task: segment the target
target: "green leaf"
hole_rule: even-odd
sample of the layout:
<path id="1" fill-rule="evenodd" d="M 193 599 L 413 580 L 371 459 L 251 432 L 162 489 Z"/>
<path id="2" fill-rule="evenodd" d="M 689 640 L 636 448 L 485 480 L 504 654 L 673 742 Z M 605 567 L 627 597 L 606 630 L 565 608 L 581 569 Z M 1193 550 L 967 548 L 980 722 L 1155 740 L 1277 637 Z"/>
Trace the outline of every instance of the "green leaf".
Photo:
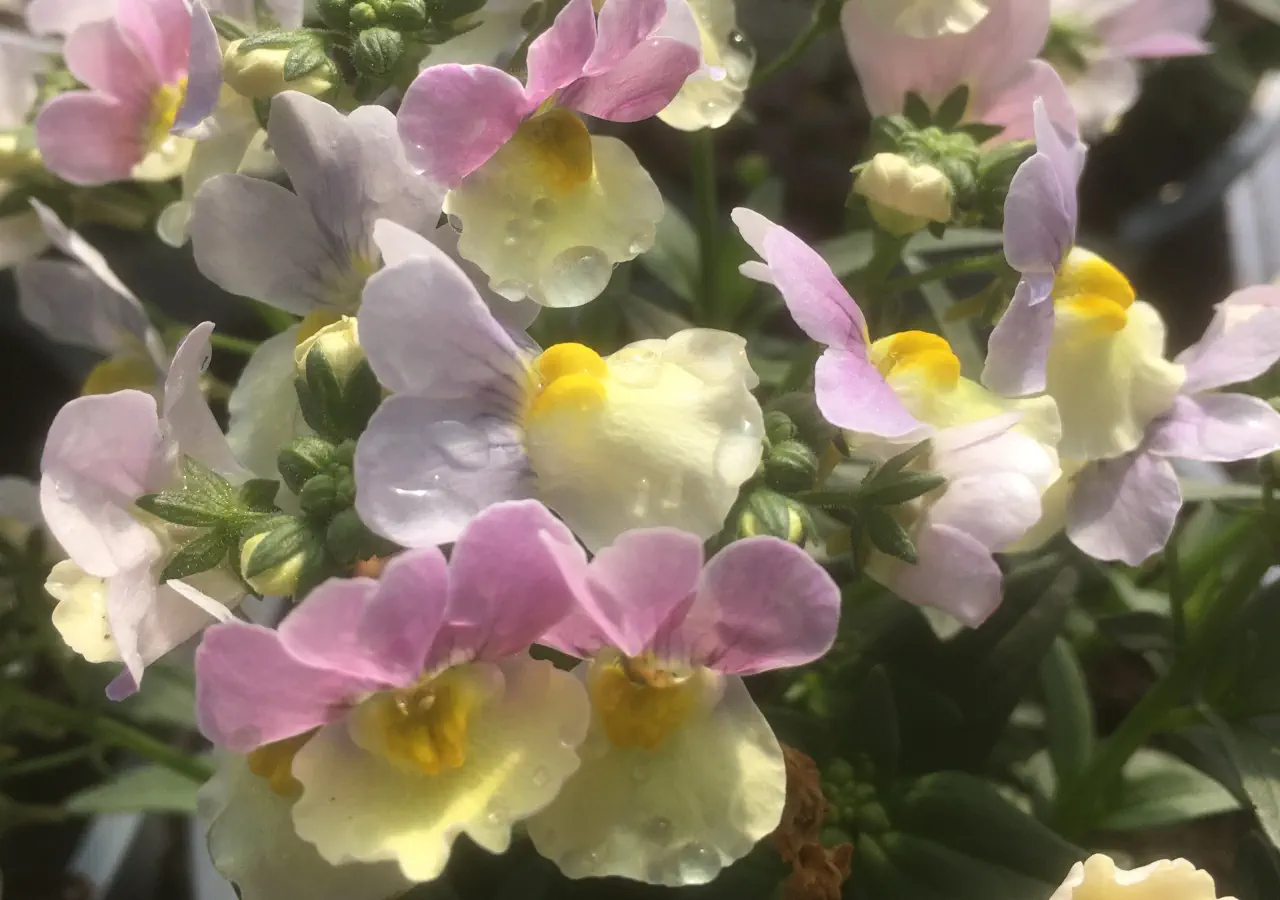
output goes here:
<path id="1" fill-rule="evenodd" d="M 196 796 L 200 785 L 191 779 L 160 766 L 146 765 L 126 772 L 107 782 L 74 794 L 64 802 L 64 807 L 70 813 L 84 815 L 142 811 L 168 813 L 194 814 L 196 810 Z"/>
<path id="2" fill-rule="evenodd" d="M 167 522 L 190 527 L 211 527 L 220 524 L 224 518 L 224 510 L 219 507 L 209 507 L 200 499 L 184 493 L 174 492 L 163 492 L 158 494 L 144 495 L 134 502 L 139 508 Z"/>
<path id="3" fill-rule="evenodd" d="M 933 115 L 927 104 L 918 92 L 912 91 L 906 95 L 903 112 L 907 119 L 918 128 L 925 128 L 933 124 Z"/>
<path id="4" fill-rule="evenodd" d="M 1121 788 L 1114 798 L 1111 811 L 1097 824 L 1103 830 L 1123 831 L 1144 829 L 1175 824 L 1239 809 L 1241 804 L 1224 786 L 1204 773 L 1174 756 L 1148 748 L 1136 752 L 1124 769 Z"/>
<path id="5" fill-rule="evenodd" d="M 961 85 L 945 98 L 935 113 L 933 124 L 944 130 L 950 130 L 959 125 L 964 116 L 968 106 L 970 97 L 970 91 L 967 85 Z"/>
<path id="6" fill-rule="evenodd" d="M 234 534 L 221 529 L 214 529 L 190 541 L 175 552 L 169 559 L 159 578 L 162 583 L 169 580 L 181 579 L 213 569 L 222 563 L 235 542 Z"/>
<path id="7" fill-rule="evenodd" d="M 283 65 L 282 74 L 285 82 L 294 81 L 307 75 L 326 63 L 328 59 L 322 48 L 315 42 L 303 42 L 294 45 L 287 54 Z"/>
<path id="8" fill-rule="evenodd" d="M 961 363 L 962 372 L 975 378 L 980 371 L 985 357 L 980 348 L 972 330 L 966 321 L 954 321 L 947 314 L 956 304 L 954 296 L 942 280 L 921 285 L 917 289 L 926 302 L 943 335 Z M 909 272 L 916 274 L 928 268 L 928 264 L 920 257 L 912 254 L 905 254 L 902 262 Z"/>
<path id="9" fill-rule="evenodd" d="M 235 489 L 225 478 L 190 455 L 183 455 L 180 466 L 180 476 L 183 492 L 204 499 L 210 506 L 225 509 L 234 508 Z"/>
<path id="10" fill-rule="evenodd" d="M 882 552 L 908 563 L 915 564 L 917 560 L 916 550 L 908 533 L 890 514 L 877 506 L 860 511 L 859 518 L 873 545 Z"/>
<path id="11" fill-rule="evenodd" d="M 1055 639 L 1040 666 L 1040 680 L 1045 699 L 1047 718 L 1048 746 L 1059 784 L 1067 783 L 1082 769 L 1093 754 L 1096 741 L 1096 731 L 1093 708 L 1082 669 L 1071 645 L 1062 637 Z"/>
<path id="12" fill-rule="evenodd" d="M 1004 130 L 1003 126 L 981 123 L 968 123 L 960 126 L 956 130 L 973 138 L 977 143 L 982 144 L 1000 135 Z"/>
<path id="13" fill-rule="evenodd" d="M 697 235 L 692 225 L 679 209 L 668 203 L 663 217 L 657 227 L 654 245 L 637 259 L 639 263 L 678 297 L 693 304 L 696 294 L 699 273 L 698 244 Z"/>
<path id="14" fill-rule="evenodd" d="M 245 38 L 238 48 L 238 52 L 242 54 L 258 48 L 283 48 L 293 46 L 300 36 L 299 32 L 282 29 L 269 29 Z"/>
<path id="15" fill-rule="evenodd" d="M 926 439 L 903 452 L 891 458 L 876 468 L 869 480 L 874 481 L 896 475 L 918 458 L 932 451 L 932 440 Z"/>
<path id="16" fill-rule="evenodd" d="M 909 472 L 886 476 L 881 471 L 874 474 L 858 493 L 861 503 L 872 506 L 894 506 L 908 502 L 924 494 L 942 487 L 948 482 L 944 476 L 930 472 Z"/>
<path id="17" fill-rule="evenodd" d="M 1280 848 L 1280 743 L 1248 725 L 1233 730 L 1227 749 L 1240 777 L 1241 785 L 1265 834 L 1275 847 Z"/>
<path id="18" fill-rule="evenodd" d="M 873 254 L 873 232 L 864 230 L 852 232 L 831 240 L 820 243 L 816 248 L 828 263 L 837 277 L 844 278 L 862 269 L 871 261 Z"/>
<path id="19" fill-rule="evenodd" d="M 219 36 L 230 43 L 247 37 L 248 33 L 237 22 L 214 12 L 210 17 Z"/>
<path id="20" fill-rule="evenodd" d="M 272 479 L 250 479 L 240 486 L 238 493 L 239 504 L 245 509 L 262 513 L 279 512 L 274 502 L 279 489 L 279 481 Z"/>

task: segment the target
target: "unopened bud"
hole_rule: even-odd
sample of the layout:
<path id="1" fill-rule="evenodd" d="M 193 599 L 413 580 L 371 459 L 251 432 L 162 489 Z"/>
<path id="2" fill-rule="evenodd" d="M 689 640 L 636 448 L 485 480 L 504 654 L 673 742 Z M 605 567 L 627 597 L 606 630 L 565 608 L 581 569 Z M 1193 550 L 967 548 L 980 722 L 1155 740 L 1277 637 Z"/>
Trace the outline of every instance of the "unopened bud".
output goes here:
<path id="1" fill-rule="evenodd" d="M 307 377 L 308 357 L 314 352 L 320 355 L 340 386 L 345 386 L 357 368 L 365 363 L 365 355 L 359 344 L 357 318 L 344 316 L 337 321 L 322 328 L 300 343 L 295 349 L 294 357 L 297 374 L 301 377 Z"/>
<path id="2" fill-rule="evenodd" d="M 345 31 L 349 24 L 349 12 L 351 5 L 350 0 L 320 0 L 318 7 L 319 16 L 326 26 L 337 31 Z"/>
<path id="3" fill-rule="evenodd" d="M 791 417 L 784 412 L 777 410 L 771 410 L 764 415 L 765 432 L 769 441 L 776 444 L 793 439 L 797 435 L 798 430 Z"/>
<path id="4" fill-rule="evenodd" d="M 427 22 L 427 10 L 425 0 L 393 0 L 388 4 L 386 12 L 381 15 L 380 19 L 389 26 L 401 31 L 416 31 L 425 27 Z"/>
<path id="5" fill-rule="evenodd" d="M 357 70 L 363 75 L 373 77 L 385 77 L 391 74 L 400 61 L 404 53 L 405 43 L 403 36 L 397 31 L 387 27 L 372 27 L 361 31 L 357 37 L 352 50 L 352 59 Z"/>
<path id="6" fill-rule="evenodd" d="M 337 450 L 333 444 L 318 437 L 309 435 L 297 438 L 279 454 L 277 462 L 278 469 L 287 487 L 297 495 L 308 481 L 336 462 Z"/>
<path id="7" fill-rule="evenodd" d="M 349 8 L 348 15 L 350 26 L 356 29 L 366 29 L 374 27 L 378 21 L 378 14 L 376 9 L 370 2 L 359 2 Z"/>
<path id="8" fill-rule="evenodd" d="M 792 492 L 804 490 L 812 487 L 816 480 L 819 466 L 817 457 L 807 445 L 795 440 L 785 440 L 772 446 L 764 464 L 765 473 L 770 485 L 781 491 Z"/>
<path id="9" fill-rule="evenodd" d="M 299 402 L 304 418 L 317 434 L 337 444 L 358 438 L 383 398 L 381 388 L 359 344 L 356 318 L 344 316 L 338 321 L 324 327 L 300 343 L 294 351 Z"/>
<path id="10" fill-rule="evenodd" d="M 772 490 L 759 489 L 752 494 L 738 520 L 737 531 L 739 537 L 772 536 L 799 545 L 803 544 L 809 532 L 807 512 L 794 501 Z"/>
<path id="11" fill-rule="evenodd" d="M 932 222 L 948 223 L 952 215 L 953 187 L 950 181 L 937 167 L 927 164 L 915 164 L 899 154 L 879 153 L 860 170 L 854 185 L 854 192 L 865 197 L 873 217 L 884 230 L 899 237 L 914 233 Z"/>
<path id="12" fill-rule="evenodd" d="M 292 80 L 285 79 L 286 61 L 293 49 L 289 47 L 255 47 L 248 50 L 241 50 L 242 41 L 236 41 L 228 47 L 223 59 L 223 81 L 239 94 L 249 99 L 266 100 L 286 90 L 291 90 L 319 97 L 331 91 L 336 84 L 337 74 L 332 62 L 326 59 L 307 73 Z"/>
<path id="13" fill-rule="evenodd" d="M 316 568 L 323 565 L 323 545 L 305 523 L 295 519 L 286 519 L 273 529 L 253 535 L 243 542 L 240 557 L 241 576 L 252 589 L 263 596 L 291 596 L 298 592 L 299 586 L 312 577 Z"/>

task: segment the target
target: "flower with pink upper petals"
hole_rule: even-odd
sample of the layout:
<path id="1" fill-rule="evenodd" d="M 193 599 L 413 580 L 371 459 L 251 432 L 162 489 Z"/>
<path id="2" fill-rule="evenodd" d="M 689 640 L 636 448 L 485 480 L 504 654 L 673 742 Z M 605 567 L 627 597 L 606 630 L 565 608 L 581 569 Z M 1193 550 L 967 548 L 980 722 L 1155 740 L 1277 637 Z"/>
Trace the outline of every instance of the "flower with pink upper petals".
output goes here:
<path id="1" fill-rule="evenodd" d="M 235 620 L 207 630 L 196 657 L 197 709 L 201 731 L 221 746 L 250 754 L 250 764 L 278 793 L 295 795 L 291 818 L 298 835 L 330 863 L 392 861 L 410 882 L 431 881 L 444 870 L 454 839 L 462 833 L 493 854 L 507 850 L 514 825 L 548 804 L 579 763 L 575 750 L 587 731 L 588 703 L 581 684 L 569 674 L 527 656 L 527 647 L 569 614 L 573 600 L 565 587 L 551 548 L 576 545 L 570 532 L 537 502 L 496 503 L 475 519 L 454 544 L 449 561 L 435 548 L 408 551 L 391 560 L 378 579 L 332 579 L 315 588 L 275 631 Z"/>
<path id="2" fill-rule="evenodd" d="M 846 441 L 854 453 L 880 463 L 929 437 L 930 449 L 914 465 L 946 477 L 947 485 L 893 509 L 896 519 L 912 536 L 918 560 L 912 564 L 876 551 L 869 558 L 867 573 L 913 604 L 939 608 L 968 626 L 977 626 L 996 609 L 1002 597 L 1002 576 L 992 554 L 1008 549 L 1042 517 L 1041 498 L 1060 474 L 1056 449 L 1062 428 L 1053 399 L 1008 400 L 961 376 L 961 363 L 941 336 L 913 330 L 870 341 L 862 313 L 823 259 L 793 234 L 752 211 L 739 208 L 732 213 L 735 224 L 764 262 L 746 262 L 742 273 L 777 287 L 797 324 L 814 340 L 826 347 L 815 368 L 815 396 L 820 411 L 830 423 L 846 431 Z"/>
<path id="3" fill-rule="evenodd" d="M 486 272 L 495 291 L 513 301 L 527 297 L 545 306 L 579 306 L 604 291 L 615 263 L 632 259 L 650 247 L 664 209 L 661 194 L 626 145 L 616 139 L 590 135 L 579 113 L 622 123 L 651 117 L 665 108 L 700 62 L 698 27 L 685 0 L 609 0 L 596 18 L 591 0 L 570 0 L 549 29 L 529 45 L 527 83 L 489 66 L 447 64 L 427 67 L 409 87 L 397 116 L 411 163 L 449 190 L 443 208 L 462 225 L 458 252 Z"/>
<path id="4" fill-rule="evenodd" d="M 1112 130 L 1138 97 L 1140 86 L 1140 71 L 1136 61 L 1205 54 L 1211 49 L 1200 37 L 1208 25 L 1213 13 L 1211 0 L 1052 0 L 1052 24 L 1042 56 L 1056 68 L 1067 86 L 1083 134 L 1090 139 Z"/>
<path id="5" fill-rule="evenodd" d="M 788 790 L 781 745 L 745 687 L 742 676 L 803 665 L 823 656 L 836 638 L 840 591 L 829 575 L 799 548 L 773 537 L 753 537 L 730 544 L 704 565 L 701 539 L 679 530 L 661 528 L 628 531 L 588 562 L 579 546 L 546 538 L 578 608 L 541 641 L 585 661 L 574 672 L 585 682 L 592 706 L 591 728 L 580 750 L 582 764 L 552 803 L 527 823 L 534 845 L 569 877 L 614 876 L 674 886 L 707 883 L 778 826 Z"/>
<path id="6" fill-rule="evenodd" d="M 166 180 L 181 172 L 190 157 L 191 142 L 170 134 L 185 99 L 191 14 L 185 0 L 119 0 L 114 18 L 81 23 L 67 38 L 65 56 L 70 72 L 89 88 L 63 93 L 44 106 L 36 120 L 36 141 L 47 168 L 74 184 L 91 185 L 127 179 Z"/>
<path id="7" fill-rule="evenodd" d="M 157 583 L 168 553 L 184 533 L 140 511 L 134 503 L 139 497 L 171 487 L 177 478 L 181 456 L 189 456 L 232 481 L 242 481 L 247 475 L 234 459 L 200 391 L 200 377 L 209 359 L 210 322 L 194 328 L 173 355 L 159 409 L 153 395 L 135 390 L 81 397 L 62 407 L 50 428 L 41 460 L 41 508 L 50 531 L 67 552 L 69 560 L 54 567 L 46 587 L 52 596 L 75 610 L 75 632 L 62 631 L 72 648 L 96 661 L 123 661 L 127 669 L 108 690 L 116 698 L 135 691 L 145 666 L 187 640 L 241 599 L 244 592 L 233 572 L 215 569 L 182 582 Z"/>
<path id="8" fill-rule="evenodd" d="M 1075 117 L 1064 85 L 1051 66 L 1036 58 L 1049 32 L 1049 0 L 989 0 L 983 16 L 969 15 L 967 21 L 980 20 L 966 30 L 942 29 L 937 35 L 922 37 L 893 27 L 880 12 L 884 0 L 848 0 L 843 7 L 841 19 L 848 48 L 871 113 L 877 116 L 901 113 L 908 93 L 916 93 L 934 110 L 958 87 L 967 87 L 970 94 L 963 121 L 1003 126 L 999 141 L 1023 140 L 1032 138 L 1031 103 L 1036 96 L 1044 97 L 1053 121 L 1064 129 L 1075 130 Z"/>

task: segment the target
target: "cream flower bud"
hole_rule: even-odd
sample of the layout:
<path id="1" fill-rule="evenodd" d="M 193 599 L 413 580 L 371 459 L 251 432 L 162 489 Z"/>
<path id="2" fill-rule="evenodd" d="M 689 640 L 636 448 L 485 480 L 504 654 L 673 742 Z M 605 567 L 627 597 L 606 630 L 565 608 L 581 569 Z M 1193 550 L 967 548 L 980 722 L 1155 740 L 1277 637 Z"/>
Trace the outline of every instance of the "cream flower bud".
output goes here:
<path id="1" fill-rule="evenodd" d="M 953 186 L 944 173 L 931 164 L 916 164 L 899 154 L 879 153 L 858 173 L 853 190 L 866 198 L 873 216 L 885 230 L 897 235 L 907 235 L 919 230 L 931 222 L 948 222 L 952 214 Z"/>
<path id="2" fill-rule="evenodd" d="M 0 134 L 0 178 L 12 178 L 31 173 L 42 168 L 42 159 L 37 149 L 33 146 L 26 145 L 13 133 Z"/>
<path id="3" fill-rule="evenodd" d="M 259 567 L 254 557 L 256 552 L 260 556 L 272 549 L 268 543 L 267 549 L 260 550 L 270 537 L 275 543 L 281 540 L 276 531 L 255 534 L 243 542 L 240 557 L 241 571 L 246 583 L 262 596 L 289 596 L 295 593 L 310 559 L 310 553 L 306 548 L 288 556 L 285 560 L 262 571 L 254 571 Z"/>
<path id="4" fill-rule="evenodd" d="M 1213 879 L 1207 872 L 1198 869 L 1185 859 L 1162 860 L 1135 870 L 1121 870 L 1110 858 L 1103 855 L 1095 855 L 1072 868 L 1067 880 L 1049 900 L 1126 900 L 1138 897 L 1157 897 L 1161 900 L 1232 900 L 1226 897 L 1218 898 Z"/>
<path id="5" fill-rule="evenodd" d="M 343 315 L 339 320 L 321 328 L 313 334 L 298 343 L 294 353 L 296 372 L 301 377 L 306 377 L 307 357 L 316 348 L 322 354 L 340 385 L 345 385 L 355 371 L 365 360 L 365 355 L 359 344 L 357 318 Z"/>
<path id="6" fill-rule="evenodd" d="M 268 99 L 287 90 L 296 91 L 314 96 L 323 96 L 335 86 L 335 73 L 332 63 L 327 61 L 301 77 L 287 81 L 284 74 L 285 61 L 290 52 L 290 47 L 258 47 L 245 51 L 241 50 L 242 41 L 234 41 L 227 49 L 223 59 L 223 81 L 242 96 L 252 99 Z"/>

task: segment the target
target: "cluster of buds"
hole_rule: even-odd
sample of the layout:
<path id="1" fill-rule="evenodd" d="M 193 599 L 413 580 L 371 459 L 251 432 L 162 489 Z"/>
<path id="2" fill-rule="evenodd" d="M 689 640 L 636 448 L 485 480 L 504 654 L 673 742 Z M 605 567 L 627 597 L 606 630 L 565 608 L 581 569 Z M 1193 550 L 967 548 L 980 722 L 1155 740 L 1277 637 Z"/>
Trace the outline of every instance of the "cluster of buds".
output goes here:
<path id="1" fill-rule="evenodd" d="M 319 14 L 326 25 L 349 40 L 348 51 L 355 70 L 360 76 L 377 79 L 391 78 L 408 58 L 417 59 L 410 51 L 414 44 L 423 47 L 440 43 L 466 30 L 465 18 L 483 7 L 484 0 L 365 0 L 320 0 Z M 411 74 L 417 74 L 415 65 L 410 67 Z"/>

